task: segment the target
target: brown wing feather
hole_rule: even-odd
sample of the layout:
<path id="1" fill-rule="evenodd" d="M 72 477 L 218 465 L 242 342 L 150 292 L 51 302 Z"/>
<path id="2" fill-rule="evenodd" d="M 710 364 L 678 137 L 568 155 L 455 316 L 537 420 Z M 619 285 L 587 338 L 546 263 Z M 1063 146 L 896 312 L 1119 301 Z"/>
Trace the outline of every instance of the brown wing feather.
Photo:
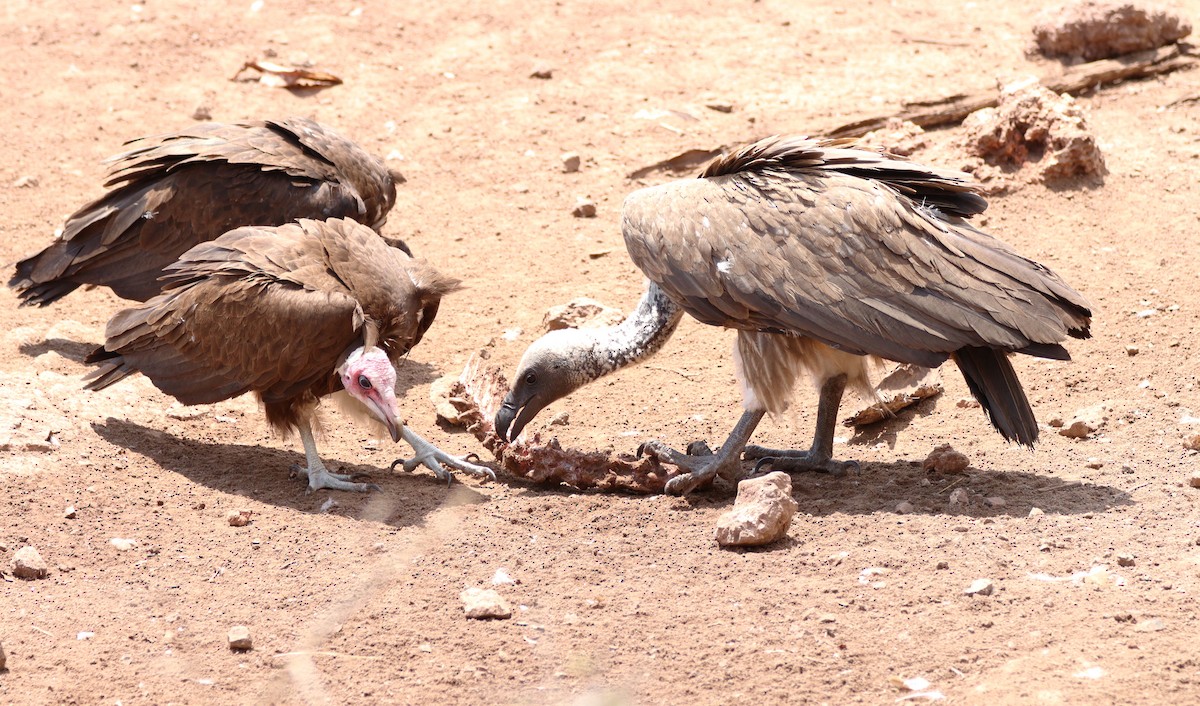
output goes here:
<path id="1" fill-rule="evenodd" d="M 642 190 L 627 198 L 623 218 L 626 243 L 634 263 L 697 319 L 715 325 L 806 335 L 846 351 L 932 366 L 963 347 L 987 347 L 1065 358 L 1060 342 L 1069 335 L 1086 337 L 1091 316 L 1085 300 L 1045 267 L 1021 257 L 992 237 L 973 229 L 967 222 L 907 198 L 888 181 L 857 177 L 844 149 L 834 151 L 842 160 L 836 169 L 826 167 L 819 148 L 810 147 L 812 166 L 772 166 L 761 160 L 740 171 L 709 170 L 709 176 Z M 909 164 L 908 172 L 918 174 L 921 168 Z"/>
<path id="2" fill-rule="evenodd" d="M 19 263 L 9 286 L 19 290 L 23 303 L 46 305 L 85 283 L 109 286 L 122 297 L 144 301 L 159 292 L 158 276 L 187 249 L 241 225 L 278 225 L 302 218 L 349 217 L 379 228 L 395 200 L 395 184 L 381 161 L 321 125 L 304 118 L 276 122 L 197 126 L 183 132 L 131 141 L 132 150 L 112 158 L 108 185 L 117 187 L 68 219 L 61 237 L 41 252 Z"/>

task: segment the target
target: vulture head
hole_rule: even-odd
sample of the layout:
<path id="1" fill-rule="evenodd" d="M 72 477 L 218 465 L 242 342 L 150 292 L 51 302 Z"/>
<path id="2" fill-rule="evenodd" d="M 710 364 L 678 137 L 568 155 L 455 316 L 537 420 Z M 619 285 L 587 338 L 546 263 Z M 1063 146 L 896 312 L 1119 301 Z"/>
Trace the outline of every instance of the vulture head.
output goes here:
<path id="1" fill-rule="evenodd" d="M 396 371 L 386 353 L 379 347 L 359 348 L 352 351 L 337 370 L 344 388 L 351 396 L 362 404 L 387 427 L 393 441 L 398 442 L 400 438 L 400 428 L 404 423 L 399 417 L 395 395 Z"/>
<path id="2" fill-rule="evenodd" d="M 589 362 L 594 358 L 595 336 L 576 329 L 562 329 L 549 332 L 530 345 L 521 359 L 512 387 L 495 418 L 495 428 L 501 437 L 510 441 L 516 438 L 530 421 L 544 408 L 555 401 L 565 397 L 597 376 L 588 374 Z"/>

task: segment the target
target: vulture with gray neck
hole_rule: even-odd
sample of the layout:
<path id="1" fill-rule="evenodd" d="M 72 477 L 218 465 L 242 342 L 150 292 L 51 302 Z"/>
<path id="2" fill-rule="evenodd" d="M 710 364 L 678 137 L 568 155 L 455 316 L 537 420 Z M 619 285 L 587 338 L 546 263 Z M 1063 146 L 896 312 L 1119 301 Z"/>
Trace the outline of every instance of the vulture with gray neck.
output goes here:
<path id="1" fill-rule="evenodd" d="M 276 227 L 242 227 L 193 248 L 165 270 L 162 293 L 141 305 L 119 312 L 106 326 L 106 342 L 86 359 L 100 366 L 88 376 L 88 389 L 101 389 L 139 371 L 161 390 L 187 405 L 214 403 L 252 391 L 261 399 L 269 423 L 284 434 L 296 429 L 305 449 L 309 487 L 363 491 L 373 487 L 327 471 L 318 456 L 311 428 L 319 399 L 336 394 L 353 415 L 384 425 L 394 441 L 405 440 L 415 449 L 415 457 L 404 462 L 405 471 L 423 463 L 448 482 L 450 475 L 441 465 L 494 478 L 493 471 L 446 454 L 408 429 L 400 416 L 395 395 L 396 366 L 431 326 L 443 296 L 458 289 L 459 281 L 441 275 L 429 265 L 385 244 L 373 230 L 348 219 L 306 220 Z"/>
<path id="2" fill-rule="evenodd" d="M 25 305 L 48 305 L 83 285 L 107 286 L 121 298 L 144 301 L 160 292 L 159 276 L 187 250 L 242 225 L 282 225 L 300 219 L 351 218 L 379 231 L 396 199 L 396 183 L 405 181 L 397 172 L 390 172 L 381 160 L 322 125 L 304 117 L 233 124 L 201 123 L 180 132 L 132 140 L 128 151 L 110 158 L 107 182 L 110 192 L 71 215 L 56 240 L 42 251 L 19 262 L 9 283 Z M 389 242 L 408 252 L 401 240 Z"/>
<path id="3" fill-rule="evenodd" d="M 1009 358 L 1011 352 L 1067 361 L 1066 337 L 1088 338 L 1091 314 L 1087 301 L 1054 273 L 972 226 L 967 220 L 988 205 L 964 174 L 915 164 L 839 141 L 769 137 L 711 163 L 698 178 L 642 189 L 626 197 L 621 223 L 627 251 L 650 282 L 636 312 L 621 325 L 607 329 L 553 331 L 531 344 L 520 361 L 513 388 L 495 417 L 500 435 L 514 439 L 542 408 L 589 382 L 655 353 L 685 312 L 704 323 L 738 330 L 733 355 L 745 412 L 717 454 L 681 454 L 654 440 L 641 449 L 685 471 L 668 482 L 668 492 L 685 493 L 718 475 L 732 480 L 742 476 L 740 456 L 769 459 L 776 469 L 842 471 L 849 465 L 831 458 L 837 411 L 846 385 L 871 395 L 867 364 L 875 357 L 933 368 L 952 358 L 995 428 L 1007 439 L 1031 447 L 1039 435 L 1035 418 Z M 816 433 L 808 450 L 776 450 L 745 446 L 764 413 L 779 414 L 788 406 L 797 377 L 807 371 L 819 388 Z"/>

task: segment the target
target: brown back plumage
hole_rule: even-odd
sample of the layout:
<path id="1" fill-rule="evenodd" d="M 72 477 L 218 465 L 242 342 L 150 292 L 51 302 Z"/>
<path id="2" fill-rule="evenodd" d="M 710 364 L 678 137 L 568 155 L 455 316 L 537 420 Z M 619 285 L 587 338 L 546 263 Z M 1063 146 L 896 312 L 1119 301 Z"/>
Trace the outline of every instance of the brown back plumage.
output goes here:
<path id="1" fill-rule="evenodd" d="M 419 341 L 432 322 L 442 296 L 458 288 L 459 283 L 383 242 L 372 230 L 349 219 L 306 220 L 276 227 L 242 227 L 188 250 L 164 275 L 164 292 L 141 305 L 120 312 L 107 324 L 105 345 L 87 358 L 101 366 L 88 377 L 88 389 L 101 389 L 137 371 L 146 375 L 159 389 L 186 404 L 211 403 L 253 391 L 264 401 L 269 421 L 285 430 L 318 398 L 341 388 L 335 369 L 347 350 L 366 344 L 382 346 L 395 363 Z"/>
<path id="2" fill-rule="evenodd" d="M 129 141 L 130 151 L 111 157 L 106 185 L 113 189 L 68 218 L 61 236 L 44 250 L 18 263 L 8 286 L 17 289 L 23 304 L 47 305 L 84 284 L 105 285 L 124 298 L 145 301 L 160 291 L 159 276 L 186 250 L 241 225 L 281 225 L 302 218 L 351 218 L 379 230 L 395 201 L 397 176 L 379 159 L 320 124 L 304 118 L 231 124 L 200 124 L 179 132 Z"/>
<path id="3" fill-rule="evenodd" d="M 699 177 L 636 191 L 627 198 L 623 215 L 624 238 L 632 260 L 677 303 L 701 322 L 740 329 L 806 336 L 843 351 L 934 367 L 953 354 L 995 425 L 1008 438 L 1031 444 L 1037 433 L 1034 417 L 1006 354 L 1016 352 L 1061 359 L 1070 358 L 1060 343 L 1068 337 L 1088 337 L 1091 313 L 1087 301 L 1054 273 L 972 226 L 965 218 L 987 208 L 966 175 L 910 163 L 874 152 L 849 147 L 846 142 L 771 137 L 714 162 Z"/>

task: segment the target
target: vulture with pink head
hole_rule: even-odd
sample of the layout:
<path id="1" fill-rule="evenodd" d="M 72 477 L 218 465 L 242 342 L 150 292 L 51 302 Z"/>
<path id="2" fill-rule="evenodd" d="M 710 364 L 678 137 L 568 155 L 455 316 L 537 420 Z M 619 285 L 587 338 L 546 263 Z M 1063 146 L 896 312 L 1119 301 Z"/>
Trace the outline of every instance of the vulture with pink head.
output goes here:
<path id="1" fill-rule="evenodd" d="M 1007 439 L 1031 446 L 1039 436 L 1037 422 L 1009 357 L 1012 352 L 1067 361 L 1063 340 L 1089 337 L 1091 313 L 1087 301 L 1050 270 L 971 225 L 968 219 L 988 205 L 965 174 L 916 164 L 839 141 L 775 137 L 762 140 L 711 163 L 699 177 L 642 189 L 629 195 L 623 206 L 622 227 L 627 251 L 650 283 L 636 311 L 620 326 L 602 329 L 552 331 L 530 345 L 520 362 L 513 387 L 495 418 L 500 436 L 514 439 L 541 409 L 591 381 L 650 356 L 663 345 L 685 312 L 704 323 L 738 330 L 733 355 L 743 399 L 743 415 L 718 453 L 680 453 L 654 440 L 641 449 L 685 471 L 667 483 L 669 492 L 685 493 L 719 475 L 733 481 L 742 476 L 741 457 L 768 459 L 777 469 L 843 471 L 849 464 L 831 458 L 837 411 L 847 384 L 872 396 L 867 362 L 880 358 L 933 368 L 952 358 L 995 428 Z M 808 372 L 819 387 L 816 432 L 809 450 L 779 450 L 745 446 L 763 415 L 787 409 L 797 377 Z"/>
<path id="2" fill-rule="evenodd" d="M 236 227 L 250 225 L 275 226 L 301 219 L 350 218 L 380 231 L 396 199 L 396 183 L 405 181 L 398 172 L 389 171 L 383 161 L 310 118 L 293 118 L 232 124 L 201 123 L 179 132 L 133 140 L 128 151 L 110 158 L 106 185 L 112 190 L 70 216 L 55 241 L 38 253 L 19 262 L 9 283 L 25 305 L 48 305 L 83 285 L 106 286 L 122 298 L 144 301 L 159 293 L 163 270 L 196 244 L 209 241 Z M 402 241 L 388 242 L 408 252 Z"/>
<path id="3" fill-rule="evenodd" d="M 160 294 L 139 305 L 119 312 L 106 326 L 106 342 L 86 359 L 100 366 L 87 377 L 89 389 L 101 389 L 140 371 L 159 389 L 187 405 L 213 403 L 253 391 L 262 402 L 268 422 L 283 433 L 298 431 L 306 453 L 308 487 L 363 491 L 373 487 L 327 471 L 318 454 L 311 429 L 318 401 L 331 394 L 342 399 L 344 409 L 361 418 L 382 424 L 395 442 L 403 439 L 413 447 L 416 455 L 403 463 L 406 471 L 422 463 L 448 482 L 448 467 L 494 478 L 492 470 L 448 455 L 411 431 L 400 416 L 395 395 L 396 366 L 431 326 L 443 296 L 458 289 L 459 282 L 438 273 L 432 266 L 388 245 L 370 228 L 348 219 L 302 220 L 288 225 L 241 227 L 191 249 L 165 270 Z"/>

